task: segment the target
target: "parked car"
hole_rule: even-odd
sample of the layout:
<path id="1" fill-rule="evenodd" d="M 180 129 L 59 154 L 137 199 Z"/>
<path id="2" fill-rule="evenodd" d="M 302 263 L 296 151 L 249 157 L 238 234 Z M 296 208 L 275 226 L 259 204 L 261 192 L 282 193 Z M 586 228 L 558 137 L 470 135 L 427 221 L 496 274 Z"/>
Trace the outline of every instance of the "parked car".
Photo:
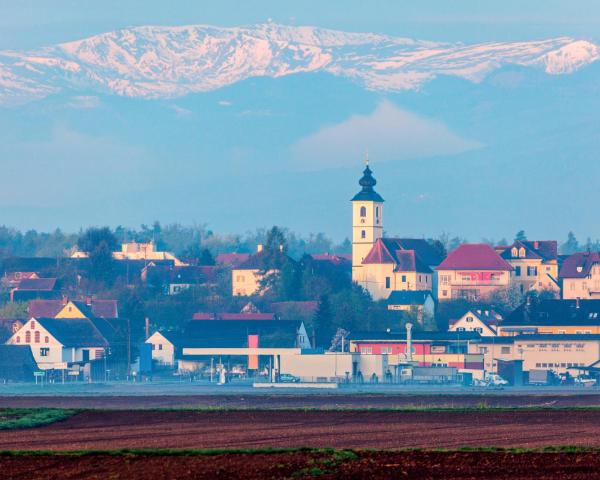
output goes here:
<path id="1" fill-rule="evenodd" d="M 279 382 L 284 383 L 298 383 L 300 382 L 300 378 L 290 374 L 284 373 L 283 373 L 279 375 Z"/>
<path id="2" fill-rule="evenodd" d="M 583 375 L 581 375 L 575 378 L 575 384 L 578 385 L 585 387 L 590 387 L 596 385 L 596 379 Z"/>

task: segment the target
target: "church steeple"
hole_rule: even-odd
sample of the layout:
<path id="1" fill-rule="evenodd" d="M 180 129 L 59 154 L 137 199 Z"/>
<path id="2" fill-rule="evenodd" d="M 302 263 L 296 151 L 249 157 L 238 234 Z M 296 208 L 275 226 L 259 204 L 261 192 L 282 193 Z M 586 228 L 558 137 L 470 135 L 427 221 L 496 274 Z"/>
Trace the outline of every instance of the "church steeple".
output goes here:
<path id="1" fill-rule="evenodd" d="M 374 187 L 377 183 L 376 179 L 372 175 L 372 171 L 369 166 L 367 156 L 366 162 L 366 166 L 363 172 L 363 177 L 359 180 L 359 184 L 363 189 L 355 195 L 352 199 L 352 201 L 365 201 L 384 202 L 383 198 L 376 192 L 375 193 Z"/>
<path id="2" fill-rule="evenodd" d="M 362 188 L 352 199 L 353 221 L 352 228 L 353 232 L 352 237 L 352 262 L 353 266 L 352 273 L 353 280 L 361 284 L 366 281 L 363 276 L 362 262 L 379 238 L 383 237 L 383 199 L 374 189 L 377 182 L 373 175 L 368 163 L 368 156 L 365 162 L 366 163 L 363 175 L 359 180 L 359 184 Z"/>

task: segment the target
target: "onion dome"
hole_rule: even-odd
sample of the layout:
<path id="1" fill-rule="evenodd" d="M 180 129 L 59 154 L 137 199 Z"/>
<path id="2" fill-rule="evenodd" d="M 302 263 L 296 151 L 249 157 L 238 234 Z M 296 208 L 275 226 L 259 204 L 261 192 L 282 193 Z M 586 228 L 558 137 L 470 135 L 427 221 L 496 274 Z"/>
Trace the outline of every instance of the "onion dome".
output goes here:
<path id="1" fill-rule="evenodd" d="M 376 179 L 372 176 L 372 172 L 368 164 L 367 164 L 365 169 L 364 169 L 362 178 L 359 180 L 359 184 L 363 189 L 355 195 L 352 199 L 352 201 L 365 201 L 384 202 L 383 198 L 379 194 L 375 192 L 374 187 L 377 183 Z"/>

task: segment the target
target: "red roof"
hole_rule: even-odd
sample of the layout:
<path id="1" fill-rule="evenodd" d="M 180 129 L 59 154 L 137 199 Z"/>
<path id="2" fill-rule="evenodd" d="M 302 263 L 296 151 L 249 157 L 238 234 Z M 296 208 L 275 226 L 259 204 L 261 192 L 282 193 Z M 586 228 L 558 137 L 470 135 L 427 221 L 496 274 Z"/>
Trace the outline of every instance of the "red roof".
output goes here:
<path id="1" fill-rule="evenodd" d="M 215 260 L 217 264 L 226 266 L 235 267 L 243 263 L 249 259 L 250 254 L 246 253 L 221 253 L 216 256 Z"/>
<path id="2" fill-rule="evenodd" d="M 507 262 L 488 244 L 462 244 L 450 253 L 446 259 L 435 269 L 437 270 L 485 270 L 512 271 L 513 267 Z"/>
<path id="3" fill-rule="evenodd" d="M 567 257 L 564 261 L 560 270 L 559 277 L 566 278 L 583 278 L 588 276 L 592 267 L 595 263 L 600 263 L 600 254 L 597 252 L 578 252 Z"/>
<path id="4" fill-rule="evenodd" d="M 330 262 L 337 265 L 342 263 L 346 263 L 352 260 L 345 254 L 334 254 L 325 253 L 321 254 L 311 254 L 312 259 L 316 261 L 325 261 Z"/>
<path id="5" fill-rule="evenodd" d="M 420 252 L 428 258 L 430 251 L 424 251 L 423 244 L 410 239 L 411 245 L 416 245 L 417 249 L 408 248 L 404 248 L 405 239 L 393 239 L 381 238 L 377 240 L 369 253 L 362 262 L 364 264 L 395 264 L 395 271 L 414 271 L 424 273 L 431 273 L 431 270 L 425 262 L 421 259 Z"/>

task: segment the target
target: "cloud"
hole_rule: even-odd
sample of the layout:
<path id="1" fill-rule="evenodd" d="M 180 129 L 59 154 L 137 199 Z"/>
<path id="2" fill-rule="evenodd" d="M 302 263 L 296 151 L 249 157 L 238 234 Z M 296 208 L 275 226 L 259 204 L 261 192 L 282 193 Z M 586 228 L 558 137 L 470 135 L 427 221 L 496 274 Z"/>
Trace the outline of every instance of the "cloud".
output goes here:
<path id="1" fill-rule="evenodd" d="M 483 147 L 480 142 L 463 138 L 450 130 L 447 126 L 436 120 L 420 116 L 397 107 L 387 100 L 378 105 L 374 112 L 368 115 L 355 115 L 338 124 L 324 127 L 317 132 L 301 139 L 291 146 L 290 150 L 292 161 L 299 169 L 310 170 L 350 166 L 360 164 L 363 160 L 366 150 L 372 159 L 378 162 L 408 160 L 446 155 L 452 155 Z"/>
<path id="2" fill-rule="evenodd" d="M 234 104 L 230 101 L 226 100 L 220 100 L 218 103 L 218 105 L 225 107 L 228 107 L 233 105 Z"/>
<path id="3" fill-rule="evenodd" d="M 170 106 L 171 110 L 175 112 L 178 117 L 182 117 L 183 118 L 191 116 L 193 112 L 192 111 L 188 109 L 175 104 L 171 105 Z"/>
<path id="4" fill-rule="evenodd" d="M 98 96 L 84 95 L 82 96 L 75 96 L 71 98 L 67 105 L 72 108 L 83 109 L 88 109 L 97 108 L 101 106 L 101 102 Z"/>

